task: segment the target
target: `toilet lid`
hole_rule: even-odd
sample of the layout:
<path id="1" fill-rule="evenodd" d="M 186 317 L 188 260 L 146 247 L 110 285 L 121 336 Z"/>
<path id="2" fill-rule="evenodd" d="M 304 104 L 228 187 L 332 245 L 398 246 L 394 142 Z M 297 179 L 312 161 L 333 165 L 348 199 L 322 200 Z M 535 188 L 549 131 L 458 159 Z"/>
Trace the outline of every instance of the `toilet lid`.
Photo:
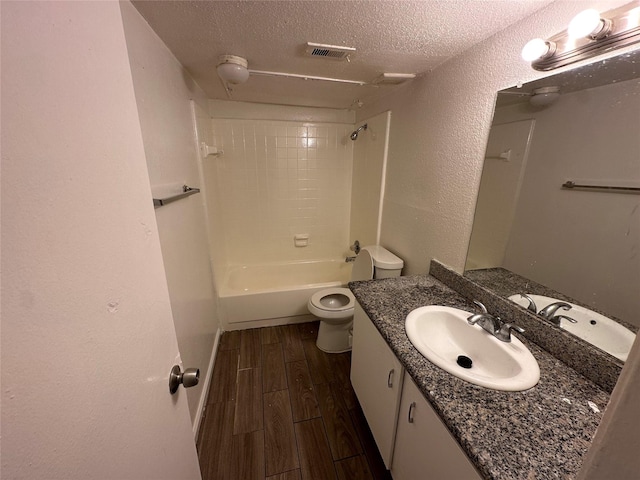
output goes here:
<path id="1" fill-rule="evenodd" d="M 317 309 L 329 312 L 336 311 L 343 311 L 353 309 L 355 304 L 355 298 L 352 293 L 348 288 L 327 288 L 329 289 L 324 289 L 312 295 L 310 302 Z M 340 300 L 342 296 L 343 301 Z"/>

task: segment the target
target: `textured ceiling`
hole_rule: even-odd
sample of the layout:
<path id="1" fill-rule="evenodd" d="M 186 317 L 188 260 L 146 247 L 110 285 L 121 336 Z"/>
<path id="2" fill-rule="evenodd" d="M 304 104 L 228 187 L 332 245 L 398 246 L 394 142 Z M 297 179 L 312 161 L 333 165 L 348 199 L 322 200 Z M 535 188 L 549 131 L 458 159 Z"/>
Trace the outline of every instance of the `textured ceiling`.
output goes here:
<path id="1" fill-rule="evenodd" d="M 487 0 L 359 1 L 167 1 L 141 0 L 132 3 L 211 99 L 228 99 L 215 69 L 220 54 L 240 55 L 248 60 L 250 69 L 347 79 L 370 82 L 383 72 L 422 74 L 548 4 L 553 0 Z M 395 86 L 354 86 L 307 80 L 252 76 L 245 84 L 234 87 L 233 100 L 266 103 L 347 108 L 357 99 L 367 102 L 390 91 Z M 312 42 L 353 47 L 357 49 L 350 62 L 304 57 L 305 42 Z"/>

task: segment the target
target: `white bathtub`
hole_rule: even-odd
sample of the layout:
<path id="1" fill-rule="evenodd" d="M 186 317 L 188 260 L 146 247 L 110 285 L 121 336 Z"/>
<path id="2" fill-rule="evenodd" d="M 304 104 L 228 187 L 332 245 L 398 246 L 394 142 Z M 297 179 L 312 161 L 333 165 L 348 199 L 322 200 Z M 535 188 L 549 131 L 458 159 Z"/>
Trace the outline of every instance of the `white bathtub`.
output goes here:
<path id="1" fill-rule="evenodd" d="M 225 272 L 223 283 L 219 289 L 220 305 L 227 324 L 242 328 L 238 323 L 253 322 L 258 325 L 291 323 L 303 315 L 309 315 L 307 308 L 308 299 L 315 292 L 328 287 L 345 286 L 350 279 L 352 264 L 341 260 L 327 260 L 278 264 L 230 266 Z M 269 322 L 258 322 L 265 320 L 274 320 Z"/>

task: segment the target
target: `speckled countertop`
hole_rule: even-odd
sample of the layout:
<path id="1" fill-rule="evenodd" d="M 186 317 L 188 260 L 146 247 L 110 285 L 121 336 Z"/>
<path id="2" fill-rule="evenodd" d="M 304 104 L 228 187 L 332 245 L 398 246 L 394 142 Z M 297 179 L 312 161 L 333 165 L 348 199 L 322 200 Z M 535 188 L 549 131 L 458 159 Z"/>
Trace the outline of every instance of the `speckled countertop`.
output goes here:
<path id="1" fill-rule="evenodd" d="M 538 361 L 541 373 L 540 381 L 534 388 L 521 392 L 506 392 L 491 390 L 468 383 L 444 371 L 427 360 L 413 347 L 405 333 L 404 323 L 406 315 L 412 310 L 421 306 L 439 304 L 474 311 L 473 305 L 453 290 L 431 276 L 421 275 L 350 283 L 349 287 L 363 308 L 426 398 L 432 405 L 482 475 L 491 479 L 568 479 L 576 477 L 603 413 L 593 411 L 587 402 L 592 402 L 603 412 L 610 395 L 533 343 L 519 336 Z"/>

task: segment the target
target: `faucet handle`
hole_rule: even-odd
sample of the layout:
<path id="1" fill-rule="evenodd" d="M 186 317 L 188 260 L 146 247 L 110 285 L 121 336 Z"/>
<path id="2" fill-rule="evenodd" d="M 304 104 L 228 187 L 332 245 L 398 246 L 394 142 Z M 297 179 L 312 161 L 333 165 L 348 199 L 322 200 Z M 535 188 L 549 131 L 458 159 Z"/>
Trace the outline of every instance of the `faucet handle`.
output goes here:
<path id="1" fill-rule="evenodd" d="M 518 326 L 507 323 L 503 323 L 500 329 L 495 336 L 500 340 L 506 342 L 511 342 L 511 331 L 514 330 L 519 333 L 524 333 L 525 331 L 524 329 Z"/>
<path id="2" fill-rule="evenodd" d="M 555 324 L 556 320 L 558 325 L 559 325 L 561 320 L 563 320 L 563 319 L 568 321 L 571 323 L 577 323 L 579 322 L 575 319 L 571 317 L 564 315 L 560 314 L 555 316 L 551 319 Z"/>

